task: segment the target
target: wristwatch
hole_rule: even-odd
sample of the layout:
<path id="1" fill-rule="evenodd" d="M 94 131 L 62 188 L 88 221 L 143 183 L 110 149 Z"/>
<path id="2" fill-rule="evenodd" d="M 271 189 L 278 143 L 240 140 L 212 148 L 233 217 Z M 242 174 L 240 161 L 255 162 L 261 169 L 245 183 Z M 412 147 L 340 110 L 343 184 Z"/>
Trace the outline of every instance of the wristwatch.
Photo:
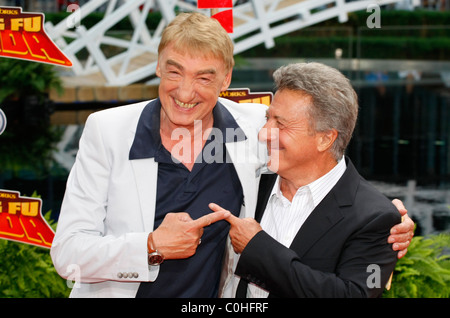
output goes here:
<path id="1" fill-rule="evenodd" d="M 161 264 L 164 260 L 164 256 L 156 249 L 155 250 L 154 246 L 152 234 L 151 232 L 148 237 L 148 264 L 152 266 L 156 266 Z"/>

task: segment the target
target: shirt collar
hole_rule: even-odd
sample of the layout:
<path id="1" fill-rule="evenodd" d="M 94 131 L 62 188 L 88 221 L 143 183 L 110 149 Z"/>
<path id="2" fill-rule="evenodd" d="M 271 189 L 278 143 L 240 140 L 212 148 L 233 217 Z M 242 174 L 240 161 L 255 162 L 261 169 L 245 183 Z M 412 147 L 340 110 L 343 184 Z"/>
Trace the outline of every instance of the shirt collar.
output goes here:
<path id="1" fill-rule="evenodd" d="M 129 157 L 130 160 L 138 159 L 153 158 L 162 145 L 161 146 L 160 127 L 160 119 L 161 103 L 159 97 L 149 103 L 143 110 L 139 119 L 134 140 L 130 150 Z M 232 142 L 237 142 L 247 140 L 245 134 L 229 111 L 218 101 L 216 105 L 213 109 L 213 115 L 214 119 L 213 128 L 220 131 L 221 135 L 225 143 Z"/>
<path id="2" fill-rule="evenodd" d="M 296 195 L 305 190 L 312 197 L 314 208 L 319 204 L 322 200 L 331 190 L 336 184 L 344 173 L 346 169 L 346 163 L 344 157 L 343 157 L 334 168 L 327 173 L 323 176 L 307 185 L 301 187 L 297 190 Z M 270 197 L 272 198 L 274 196 L 285 206 L 290 204 L 289 200 L 285 198 L 281 191 L 280 184 L 281 179 L 279 175 L 275 184 L 272 190 Z"/>

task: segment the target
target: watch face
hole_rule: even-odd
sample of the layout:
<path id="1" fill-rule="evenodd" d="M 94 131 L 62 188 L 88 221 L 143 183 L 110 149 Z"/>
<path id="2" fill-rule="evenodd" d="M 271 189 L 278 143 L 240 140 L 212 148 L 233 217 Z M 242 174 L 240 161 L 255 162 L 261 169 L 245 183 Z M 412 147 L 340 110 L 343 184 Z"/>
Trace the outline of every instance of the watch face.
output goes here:
<path id="1" fill-rule="evenodd" d="M 155 252 L 155 253 L 150 254 L 148 257 L 148 261 L 149 265 L 159 265 L 163 262 L 163 258 L 160 254 Z"/>

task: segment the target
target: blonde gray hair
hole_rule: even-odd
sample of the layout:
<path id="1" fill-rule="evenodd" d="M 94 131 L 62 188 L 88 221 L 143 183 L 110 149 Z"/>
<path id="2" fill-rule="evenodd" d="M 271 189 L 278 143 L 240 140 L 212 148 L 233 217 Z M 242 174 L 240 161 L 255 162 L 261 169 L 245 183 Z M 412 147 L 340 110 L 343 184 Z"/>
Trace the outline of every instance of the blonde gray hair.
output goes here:
<path id="1" fill-rule="evenodd" d="M 231 71 L 234 66 L 234 44 L 226 31 L 217 20 L 200 13 L 181 13 L 175 17 L 163 32 L 158 49 L 159 54 L 170 44 L 174 44 L 174 49 L 180 52 L 188 52 L 194 55 L 202 54 L 206 56 L 210 55 L 223 60 L 225 66 L 227 71 Z"/>
<path id="2" fill-rule="evenodd" d="M 299 91 L 304 93 L 312 98 L 312 103 L 309 108 L 310 123 L 312 131 L 321 132 L 329 131 L 336 128 L 338 136 L 331 149 L 331 151 L 337 161 L 343 156 L 350 141 L 356 124 L 358 113 L 358 100 L 357 95 L 350 82 L 342 73 L 335 69 L 320 63 L 312 63 L 300 63 L 283 66 L 276 70 L 273 75 L 275 83 L 275 88 L 280 91 L 286 89 L 294 91 Z"/>

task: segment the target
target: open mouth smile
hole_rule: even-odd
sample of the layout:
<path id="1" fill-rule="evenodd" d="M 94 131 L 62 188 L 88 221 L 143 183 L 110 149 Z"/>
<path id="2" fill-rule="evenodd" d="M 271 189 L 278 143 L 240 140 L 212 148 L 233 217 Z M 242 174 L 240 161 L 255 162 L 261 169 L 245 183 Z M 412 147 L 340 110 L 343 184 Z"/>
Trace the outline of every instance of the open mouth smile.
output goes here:
<path id="1" fill-rule="evenodd" d="M 174 99 L 175 103 L 180 107 L 186 109 L 191 109 L 197 105 L 199 103 L 194 103 L 190 104 L 188 103 L 184 103 L 176 99 Z"/>

